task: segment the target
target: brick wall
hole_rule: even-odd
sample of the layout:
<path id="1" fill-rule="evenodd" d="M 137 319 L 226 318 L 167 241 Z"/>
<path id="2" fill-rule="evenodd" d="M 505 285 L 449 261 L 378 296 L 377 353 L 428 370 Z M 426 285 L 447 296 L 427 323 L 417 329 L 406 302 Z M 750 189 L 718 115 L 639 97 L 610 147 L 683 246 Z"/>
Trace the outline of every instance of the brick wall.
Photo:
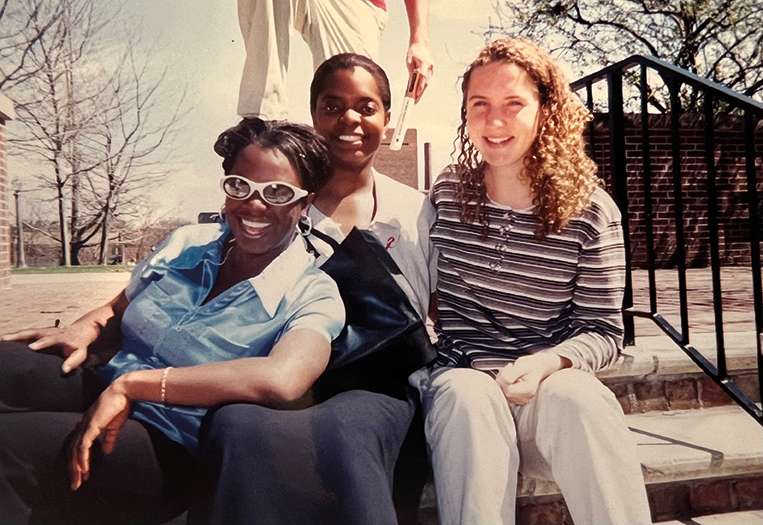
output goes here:
<path id="1" fill-rule="evenodd" d="M 5 121 L 0 117 L 0 289 L 10 285 L 10 271 L 11 227 L 9 217 L 7 196 L 8 182 L 8 177 L 6 167 Z"/>
<path id="2" fill-rule="evenodd" d="M 748 234 L 747 187 L 745 168 L 745 149 L 744 124 L 741 118 L 727 116 L 716 122 L 715 149 L 719 245 L 721 262 L 726 265 L 750 265 L 750 250 Z M 705 163 L 703 118 L 693 115 L 684 115 L 681 120 L 680 144 L 681 148 L 682 189 L 687 267 L 704 267 L 710 265 L 708 217 L 707 178 Z M 672 144 L 669 116 L 651 114 L 649 119 L 652 175 L 652 198 L 655 247 L 658 267 L 671 268 L 676 266 L 675 223 L 672 171 Z M 646 237 L 643 178 L 643 154 L 640 115 L 626 116 L 625 122 L 631 249 L 633 267 L 646 267 Z M 606 115 L 597 115 L 595 119 L 594 157 L 611 193 L 610 135 Z M 757 186 L 759 195 L 763 195 L 763 126 L 759 125 L 755 131 Z M 759 216 L 763 210 L 759 200 Z"/>

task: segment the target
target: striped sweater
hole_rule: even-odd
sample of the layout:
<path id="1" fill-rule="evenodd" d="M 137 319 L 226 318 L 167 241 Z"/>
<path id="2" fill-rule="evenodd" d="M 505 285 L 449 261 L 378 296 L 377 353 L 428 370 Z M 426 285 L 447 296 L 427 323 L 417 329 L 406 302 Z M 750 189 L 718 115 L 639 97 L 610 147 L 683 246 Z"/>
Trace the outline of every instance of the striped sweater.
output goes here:
<path id="1" fill-rule="evenodd" d="M 558 234 L 550 233 L 543 242 L 535 239 L 536 218 L 530 210 L 516 210 L 491 202 L 486 207 L 490 223 L 487 238 L 483 237 L 481 223 L 465 224 L 459 220 L 459 206 L 455 198 L 458 179 L 452 166 L 438 177 L 430 195 L 438 217 L 431 231 L 431 240 L 439 252 L 437 293 L 439 317 L 434 327 L 438 337 L 439 365 L 469 367 L 492 371 L 521 356 L 545 350 L 554 352 L 571 360 L 573 367 L 593 372 L 613 364 L 619 355 L 623 332 L 621 312 L 625 273 L 624 254 L 620 213 L 614 202 L 602 188 L 596 189 L 587 208 Z"/>

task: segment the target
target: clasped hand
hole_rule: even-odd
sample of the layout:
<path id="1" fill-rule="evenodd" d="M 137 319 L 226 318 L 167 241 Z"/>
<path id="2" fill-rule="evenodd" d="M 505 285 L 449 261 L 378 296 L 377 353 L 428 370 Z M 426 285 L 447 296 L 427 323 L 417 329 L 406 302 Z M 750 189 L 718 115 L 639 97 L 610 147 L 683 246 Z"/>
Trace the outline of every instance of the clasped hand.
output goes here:
<path id="1" fill-rule="evenodd" d="M 556 354 L 548 352 L 540 352 L 535 354 L 520 357 L 513 363 L 507 365 L 499 371 L 496 381 L 508 402 L 517 405 L 523 405 L 529 403 L 536 394 L 541 382 L 551 374 L 565 367 L 565 360 Z"/>

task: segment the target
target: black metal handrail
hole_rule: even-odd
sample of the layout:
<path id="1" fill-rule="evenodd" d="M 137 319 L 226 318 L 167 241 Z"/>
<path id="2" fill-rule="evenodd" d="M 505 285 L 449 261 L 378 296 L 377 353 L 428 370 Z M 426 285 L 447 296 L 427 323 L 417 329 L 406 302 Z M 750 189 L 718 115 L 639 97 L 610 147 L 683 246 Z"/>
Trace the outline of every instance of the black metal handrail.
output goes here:
<path id="1" fill-rule="evenodd" d="M 622 213 L 626 258 L 626 290 L 623 303 L 625 319 L 625 345 L 635 344 L 634 316 L 651 319 L 668 336 L 723 390 L 763 426 L 763 410 L 728 377 L 724 336 L 716 194 L 715 133 L 715 113 L 718 102 L 722 102 L 742 113 L 745 127 L 745 170 L 747 182 L 747 199 L 758 374 L 758 387 L 763 393 L 763 295 L 761 291 L 761 270 L 758 210 L 760 203 L 756 185 L 755 146 L 755 128 L 758 120 L 763 119 L 763 104 L 657 58 L 636 55 L 571 83 L 573 91 L 586 90 L 588 109 L 593 111 L 593 85 L 605 80 L 607 84 L 611 166 L 614 196 Z M 680 126 L 682 86 L 689 86 L 702 95 L 705 131 L 704 143 L 707 174 L 708 220 L 716 342 L 717 366 L 690 344 L 686 273 L 686 248 L 683 213 Z M 672 151 L 674 211 L 676 230 L 676 257 L 679 290 L 680 330 L 676 329 L 658 312 L 655 273 L 655 246 L 651 189 L 652 171 L 650 148 L 648 108 L 650 91 L 647 78 L 649 70 L 658 72 L 669 92 Z M 649 311 L 633 309 L 626 149 L 624 117 L 623 84 L 624 73 L 639 66 L 639 82 L 642 142 L 644 202 L 649 293 Z M 594 128 L 591 122 L 589 137 L 594 152 Z"/>

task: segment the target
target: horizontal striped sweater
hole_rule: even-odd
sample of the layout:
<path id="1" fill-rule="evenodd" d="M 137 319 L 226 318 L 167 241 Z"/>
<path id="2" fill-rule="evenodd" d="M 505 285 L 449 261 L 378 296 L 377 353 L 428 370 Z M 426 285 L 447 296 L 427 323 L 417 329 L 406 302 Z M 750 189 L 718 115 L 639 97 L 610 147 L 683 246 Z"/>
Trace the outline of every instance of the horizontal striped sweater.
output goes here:
<path id="1" fill-rule="evenodd" d="M 458 180 L 454 167 L 449 167 L 438 177 L 430 196 L 437 211 L 437 219 L 431 231 L 431 240 L 439 252 L 437 296 L 439 316 L 434 328 L 438 336 L 438 365 L 468 367 L 493 371 L 521 356 L 541 351 L 552 351 L 571 360 L 573 367 L 593 372 L 614 364 L 621 349 L 623 330 L 621 311 L 625 276 L 624 254 L 620 212 L 609 195 L 600 187 L 592 194 L 590 204 L 559 233 L 551 233 L 541 242 L 534 237 L 537 222 L 532 210 L 516 210 L 491 202 L 485 205 L 490 224 L 485 238 L 481 223 L 465 224 L 460 221 L 456 192 Z"/>

